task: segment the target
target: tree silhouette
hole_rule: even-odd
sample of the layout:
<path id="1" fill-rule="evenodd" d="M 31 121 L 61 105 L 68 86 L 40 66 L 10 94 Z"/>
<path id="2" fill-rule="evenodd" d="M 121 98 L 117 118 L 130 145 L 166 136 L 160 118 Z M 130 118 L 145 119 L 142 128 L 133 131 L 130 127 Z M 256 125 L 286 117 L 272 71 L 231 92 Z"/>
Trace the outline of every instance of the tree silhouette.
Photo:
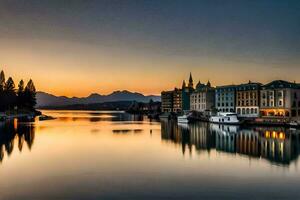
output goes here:
<path id="1" fill-rule="evenodd" d="M 5 75 L 3 69 L 0 74 L 0 92 L 3 92 L 5 84 Z"/>
<path id="2" fill-rule="evenodd" d="M 0 74 L 0 111 L 4 111 L 5 109 L 4 94 L 5 79 L 5 75 L 3 69 Z"/>
<path id="3" fill-rule="evenodd" d="M 15 91 L 15 85 L 13 79 L 10 77 L 9 77 L 4 86 L 4 92 L 3 90 L 4 100 L 4 104 L 5 104 L 4 108 L 6 109 L 10 109 L 14 108 L 15 105 L 16 107 L 16 99 L 17 101 L 16 96 L 17 98 Z"/>
<path id="4" fill-rule="evenodd" d="M 25 88 L 24 93 L 24 104 L 26 108 L 33 110 L 35 105 L 36 105 L 36 89 L 32 80 L 30 79 Z"/>
<path id="5" fill-rule="evenodd" d="M 30 79 L 25 87 L 24 81 L 22 80 L 19 82 L 17 91 L 15 88 L 15 84 L 12 78 L 10 76 L 6 81 L 4 71 L 1 71 L 0 76 L 0 110 L 1 112 L 5 111 L 9 111 L 17 108 L 18 110 L 23 109 L 31 111 L 35 111 L 34 106 L 35 108 L 36 102 L 36 89 L 32 80 Z"/>
<path id="6" fill-rule="evenodd" d="M 24 106 L 25 101 L 24 96 L 24 90 L 25 90 L 24 86 L 24 82 L 25 81 L 21 80 L 18 85 L 17 98 L 17 104 L 18 108 L 23 108 Z"/>

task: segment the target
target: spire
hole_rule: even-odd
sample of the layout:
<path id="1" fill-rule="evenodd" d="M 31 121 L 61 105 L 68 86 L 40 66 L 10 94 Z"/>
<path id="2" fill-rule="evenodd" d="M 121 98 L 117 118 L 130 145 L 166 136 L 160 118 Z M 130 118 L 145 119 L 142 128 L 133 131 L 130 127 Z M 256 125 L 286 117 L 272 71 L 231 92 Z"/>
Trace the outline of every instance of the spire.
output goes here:
<path id="1" fill-rule="evenodd" d="M 209 80 L 208 79 L 207 86 L 207 87 L 211 87 L 211 84 Z"/>
<path id="2" fill-rule="evenodd" d="M 188 87 L 193 88 L 193 80 L 191 72 L 190 73 L 189 82 Z"/>
<path id="3" fill-rule="evenodd" d="M 182 89 L 186 88 L 186 84 L 184 79 L 183 81 L 182 85 Z"/>

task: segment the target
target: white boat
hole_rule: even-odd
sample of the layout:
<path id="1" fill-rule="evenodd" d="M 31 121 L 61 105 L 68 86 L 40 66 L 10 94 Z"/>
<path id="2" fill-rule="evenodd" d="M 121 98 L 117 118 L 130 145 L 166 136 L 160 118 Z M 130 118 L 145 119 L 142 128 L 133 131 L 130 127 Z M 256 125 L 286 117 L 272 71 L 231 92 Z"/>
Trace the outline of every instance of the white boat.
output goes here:
<path id="1" fill-rule="evenodd" d="M 220 112 L 215 116 L 211 116 L 209 120 L 211 123 L 228 124 L 240 124 L 240 122 L 238 118 L 236 113 L 224 113 Z"/>
<path id="2" fill-rule="evenodd" d="M 177 118 L 177 122 L 180 123 L 188 123 L 189 121 L 187 115 L 181 115 L 183 116 L 178 116 Z"/>
<path id="3" fill-rule="evenodd" d="M 289 123 L 289 126 L 294 127 L 300 126 L 299 125 L 297 121 L 292 121 Z"/>

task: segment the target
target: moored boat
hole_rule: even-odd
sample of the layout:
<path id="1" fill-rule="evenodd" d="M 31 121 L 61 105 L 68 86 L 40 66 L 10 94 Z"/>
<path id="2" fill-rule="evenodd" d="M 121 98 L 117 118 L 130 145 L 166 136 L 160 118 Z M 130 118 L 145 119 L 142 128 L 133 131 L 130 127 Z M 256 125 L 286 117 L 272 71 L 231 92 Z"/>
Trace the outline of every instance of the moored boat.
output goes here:
<path id="1" fill-rule="evenodd" d="M 241 123 L 239 119 L 238 118 L 236 113 L 224 113 L 220 112 L 215 116 L 211 116 L 209 119 L 209 120 L 211 123 L 228 124 L 239 124 Z"/>
<path id="2" fill-rule="evenodd" d="M 189 121 L 187 115 L 181 115 L 183 116 L 178 116 L 177 118 L 177 122 L 180 123 L 188 123 Z"/>
<path id="3" fill-rule="evenodd" d="M 291 121 L 291 122 L 287 124 L 291 127 L 298 127 L 299 125 L 300 124 L 296 121 Z"/>

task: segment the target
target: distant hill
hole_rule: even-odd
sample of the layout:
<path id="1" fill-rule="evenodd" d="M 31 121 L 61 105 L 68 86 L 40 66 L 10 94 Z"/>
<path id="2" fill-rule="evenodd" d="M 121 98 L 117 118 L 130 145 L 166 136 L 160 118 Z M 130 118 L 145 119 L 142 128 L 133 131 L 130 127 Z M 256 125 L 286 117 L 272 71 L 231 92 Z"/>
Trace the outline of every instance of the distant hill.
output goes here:
<path id="1" fill-rule="evenodd" d="M 57 96 L 43 92 L 37 92 L 37 108 L 46 107 L 66 106 L 71 105 L 79 104 L 83 105 L 88 104 L 94 104 L 101 103 L 127 101 L 148 102 L 149 102 L 151 98 L 153 101 L 161 101 L 161 100 L 160 96 L 151 95 L 147 96 L 144 95 L 140 93 L 135 93 L 124 90 L 122 91 L 116 91 L 108 95 L 102 95 L 94 93 L 86 97 L 78 98 L 80 97 L 73 97 L 71 98 L 63 96 Z"/>
<path id="2" fill-rule="evenodd" d="M 129 109 L 133 104 L 133 102 L 131 101 L 119 101 L 115 102 L 109 102 L 99 103 L 81 104 L 64 105 L 48 106 L 41 106 L 40 108 L 46 109 L 57 110 L 126 110 L 124 111 L 129 110 Z"/>

